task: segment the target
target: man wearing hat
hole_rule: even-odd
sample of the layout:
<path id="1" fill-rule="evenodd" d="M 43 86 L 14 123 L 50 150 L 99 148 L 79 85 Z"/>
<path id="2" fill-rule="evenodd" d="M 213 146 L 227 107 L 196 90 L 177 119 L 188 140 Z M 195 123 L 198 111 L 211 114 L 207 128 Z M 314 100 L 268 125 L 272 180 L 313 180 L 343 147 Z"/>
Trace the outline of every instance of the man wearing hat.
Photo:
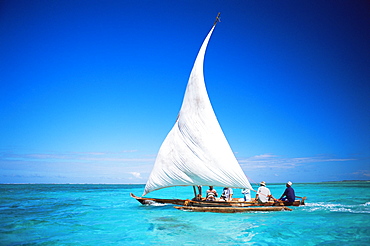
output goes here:
<path id="1" fill-rule="evenodd" d="M 260 203 L 264 203 L 268 202 L 269 198 L 272 197 L 271 194 L 270 190 L 266 187 L 266 184 L 263 180 L 260 184 L 260 187 L 258 188 L 255 200 L 259 202 Z"/>
<path id="2" fill-rule="evenodd" d="M 290 186 L 292 186 L 292 182 L 290 181 L 289 180 L 286 184 L 286 188 L 287 187 L 282 195 L 279 200 L 286 202 L 288 202 L 290 204 L 294 202 L 295 200 L 295 194 L 294 189 Z"/>

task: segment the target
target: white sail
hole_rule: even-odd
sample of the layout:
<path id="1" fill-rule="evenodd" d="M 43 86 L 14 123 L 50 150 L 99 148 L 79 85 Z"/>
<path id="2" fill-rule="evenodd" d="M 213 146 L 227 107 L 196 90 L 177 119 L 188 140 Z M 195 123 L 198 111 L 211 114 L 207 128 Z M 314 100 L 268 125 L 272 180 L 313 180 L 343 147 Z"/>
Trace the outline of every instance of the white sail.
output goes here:
<path id="1" fill-rule="evenodd" d="M 230 187 L 237 188 L 252 188 L 248 180 L 236 159 L 226 139 L 215 115 L 206 90 L 203 73 L 203 64 L 205 52 L 210 38 L 215 27 L 216 22 L 205 39 L 201 47 L 190 75 L 182 105 L 177 121 L 163 142 L 158 154 L 152 171 L 146 185 L 143 196 L 152 191 L 167 187 L 178 186 L 193 186 L 193 185 Z"/>

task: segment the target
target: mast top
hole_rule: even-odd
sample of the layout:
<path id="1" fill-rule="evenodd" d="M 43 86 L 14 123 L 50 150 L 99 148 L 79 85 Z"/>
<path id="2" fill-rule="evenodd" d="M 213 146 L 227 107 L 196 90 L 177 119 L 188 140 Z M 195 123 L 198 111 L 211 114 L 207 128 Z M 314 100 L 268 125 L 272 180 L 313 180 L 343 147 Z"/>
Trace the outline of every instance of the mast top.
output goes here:
<path id="1" fill-rule="evenodd" d="M 213 25 L 215 26 L 219 21 L 220 23 L 220 17 L 219 19 L 220 15 L 220 11 L 216 17 L 215 21 Z"/>

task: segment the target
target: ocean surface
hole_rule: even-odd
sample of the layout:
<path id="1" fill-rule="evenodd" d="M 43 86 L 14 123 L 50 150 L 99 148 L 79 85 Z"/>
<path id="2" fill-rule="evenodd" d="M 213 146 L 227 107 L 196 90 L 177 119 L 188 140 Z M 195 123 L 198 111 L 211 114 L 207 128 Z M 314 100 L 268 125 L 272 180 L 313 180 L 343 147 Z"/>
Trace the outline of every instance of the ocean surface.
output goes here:
<path id="1" fill-rule="evenodd" d="M 256 212 L 229 214 L 187 212 L 174 209 L 172 205 L 158 206 L 143 206 L 129 196 L 130 192 L 140 196 L 145 185 L 134 185 L 50 184 L 36 184 L 0 185 L 0 245 L 197 245 L 359 245 L 370 245 L 370 182 L 334 182 L 332 183 L 297 183 L 293 185 L 297 196 L 307 196 L 306 206 L 292 207 L 294 211 L 264 212 Z M 193 198 L 193 187 L 176 187 L 153 192 L 146 196 L 150 197 L 171 198 Z M 284 184 L 267 184 L 274 196 L 279 197 L 285 189 Z M 234 189 L 234 197 L 243 197 L 239 189 Z M 216 186 L 217 192 L 221 192 L 222 188 Z"/>

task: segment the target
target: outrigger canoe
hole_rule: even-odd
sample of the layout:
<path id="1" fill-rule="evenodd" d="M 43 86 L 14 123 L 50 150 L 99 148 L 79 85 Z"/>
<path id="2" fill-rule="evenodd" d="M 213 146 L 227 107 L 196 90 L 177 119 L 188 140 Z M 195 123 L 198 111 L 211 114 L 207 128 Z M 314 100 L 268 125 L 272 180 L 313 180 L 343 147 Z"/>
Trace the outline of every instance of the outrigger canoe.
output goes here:
<path id="1" fill-rule="evenodd" d="M 235 198 L 231 201 L 216 200 L 216 201 L 197 200 L 183 199 L 166 199 L 156 198 L 138 197 L 131 193 L 130 192 L 130 196 L 138 201 L 144 205 L 150 205 L 155 203 L 164 204 L 170 204 L 186 206 L 191 207 L 229 207 L 234 208 L 239 207 L 243 208 L 244 207 L 276 207 L 297 206 L 304 205 L 306 197 L 300 197 L 301 200 L 297 200 L 292 204 L 287 204 L 289 203 L 271 201 L 263 204 L 254 202 L 253 201 L 249 202 L 240 201 L 240 198 Z"/>

